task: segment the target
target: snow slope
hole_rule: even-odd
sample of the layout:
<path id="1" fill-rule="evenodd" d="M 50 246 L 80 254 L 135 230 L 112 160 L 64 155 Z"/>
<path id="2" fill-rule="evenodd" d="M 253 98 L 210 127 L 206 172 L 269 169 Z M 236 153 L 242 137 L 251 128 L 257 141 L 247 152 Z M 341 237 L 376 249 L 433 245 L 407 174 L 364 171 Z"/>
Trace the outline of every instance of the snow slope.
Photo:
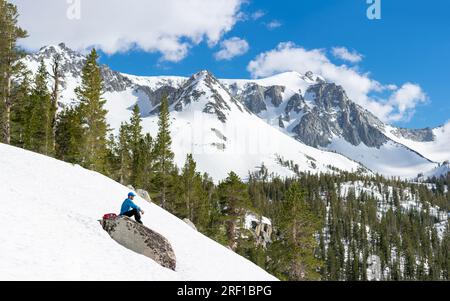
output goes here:
<path id="1" fill-rule="evenodd" d="M 362 143 L 357 146 L 353 145 L 341 138 L 335 137 L 327 148 L 329 150 L 333 150 L 346 156 L 358 162 L 362 162 L 366 167 L 373 171 L 389 177 L 416 178 L 421 173 L 425 171 L 430 173 L 436 169 L 438 165 L 412 151 L 403 145 L 392 141 L 387 142 L 378 148 L 373 147 L 369 147 Z"/>
<path id="2" fill-rule="evenodd" d="M 150 259 L 126 249 L 111 239 L 97 221 L 104 213 L 117 212 L 128 191 L 125 187 L 100 174 L 50 158 L 2 144 L 0 144 L 0 188 L 2 208 L 0 212 L 0 280 L 277 280 L 254 264 L 192 229 L 182 221 L 154 204 L 150 204 L 138 197 L 136 201 L 145 211 L 143 223 L 165 236 L 171 243 L 177 258 L 177 272 L 162 267 Z"/>
<path id="3" fill-rule="evenodd" d="M 434 138 L 433 141 L 423 142 L 416 141 L 395 135 L 395 128 L 391 126 L 387 126 L 385 133 L 389 138 L 410 148 L 416 151 L 431 160 L 438 162 L 450 161 L 450 121 L 446 125 L 436 128 L 432 130 Z"/>

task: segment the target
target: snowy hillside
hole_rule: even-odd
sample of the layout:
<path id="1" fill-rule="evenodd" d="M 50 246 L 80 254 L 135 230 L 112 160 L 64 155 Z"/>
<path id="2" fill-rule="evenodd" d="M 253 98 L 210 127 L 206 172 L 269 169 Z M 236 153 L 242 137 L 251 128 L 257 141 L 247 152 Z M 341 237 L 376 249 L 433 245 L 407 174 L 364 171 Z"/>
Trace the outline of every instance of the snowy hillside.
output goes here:
<path id="1" fill-rule="evenodd" d="M 148 258 L 128 250 L 111 239 L 97 221 L 104 213 L 117 212 L 124 198 L 128 192 L 127 188 L 97 173 L 50 158 L 6 145 L 0 144 L 0 191 L 2 195 L 2 207 L 5 209 L 0 211 L 0 280 L 275 280 L 275 278 L 244 258 L 195 231 L 182 221 L 155 205 L 138 198 L 136 202 L 145 212 L 143 219 L 144 224 L 163 235 L 170 241 L 177 258 L 177 268 L 175 272 L 164 268 Z"/>

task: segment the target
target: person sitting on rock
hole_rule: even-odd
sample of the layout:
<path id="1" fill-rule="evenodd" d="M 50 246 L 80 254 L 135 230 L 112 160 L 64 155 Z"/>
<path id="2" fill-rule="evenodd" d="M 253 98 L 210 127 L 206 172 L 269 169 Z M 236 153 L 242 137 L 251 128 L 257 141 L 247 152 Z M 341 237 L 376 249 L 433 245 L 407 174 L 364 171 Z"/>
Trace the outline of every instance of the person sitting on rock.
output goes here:
<path id="1" fill-rule="evenodd" d="M 134 198 L 137 195 L 132 192 L 128 193 L 128 197 L 123 203 L 121 207 L 120 217 L 121 216 L 125 216 L 130 217 L 134 216 L 135 219 L 137 223 L 143 224 L 141 220 L 141 216 L 140 213 L 144 214 L 144 211 L 133 202 Z"/>

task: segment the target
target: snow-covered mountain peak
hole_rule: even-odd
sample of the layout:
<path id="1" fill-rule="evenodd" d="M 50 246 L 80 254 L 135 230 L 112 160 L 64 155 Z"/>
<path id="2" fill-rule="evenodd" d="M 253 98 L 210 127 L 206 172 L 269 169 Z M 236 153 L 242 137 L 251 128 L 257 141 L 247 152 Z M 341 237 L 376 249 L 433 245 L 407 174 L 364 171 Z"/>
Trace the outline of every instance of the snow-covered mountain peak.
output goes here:
<path id="1" fill-rule="evenodd" d="M 63 42 L 57 45 L 51 45 L 43 47 L 37 52 L 27 56 L 21 61 L 34 73 L 36 73 L 41 62 L 43 61 L 48 72 L 51 72 L 54 65 L 54 60 L 58 61 L 61 78 L 61 84 L 64 90 L 61 96 L 61 100 L 62 104 L 70 103 L 73 99 L 71 93 L 64 93 L 68 90 L 71 90 L 75 87 L 80 84 L 81 75 L 84 64 L 86 60 L 86 56 L 67 47 Z M 118 72 L 112 70 L 106 65 L 101 65 L 100 68 L 104 82 L 104 90 L 110 92 L 120 92 L 125 90 L 133 85 L 130 79 Z M 49 79 L 49 84 L 52 85 L 52 78 Z"/>
<path id="2" fill-rule="evenodd" d="M 23 59 L 23 60 L 32 72 L 36 72 L 41 61 L 46 65 L 47 71 L 50 71 L 54 60 L 56 59 L 64 73 L 67 75 L 69 74 L 75 76 L 80 72 L 85 60 L 85 56 L 79 53 L 68 48 L 63 42 L 58 45 L 51 45 L 43 47 L 37 52 L 29 55 Z"/>
<path id="3" fill-rule="evenodd" d="M 38 52 L 32 55 L 41 58 L 43 57 L 48 58 L 53 58 L 54 55 L 60 55 L 59 59 L 61 59 L 65 61 L 76 59 L 82 59 L 80 60 L 86 59 L 84 55 L 71 49 L 64 44 L 65 43 L 61 43 L 57 45 L 50 45 L 42 47 Z"/>
<path id="4" fill-rule="evenodd" d="M 192 77 L 198 79 L 198 78 L 213 77 L 214 79 L 214 76 L 210 71 L 206 70 L 202 70 L 192 75 Z"/>
<path id="5" fill-rule="evenodd" d="M 313 83 L 324 83 L 327 81 L 323 77 L 317 74 L 315 74 L 311 71 L 307 71 L 304 76 L 302 76 L 303 79 L 308 82 Z"/>
<path id="6" fill-rule="evenodd" d="M 228 113 L 236 109 L 243 113 L 246 109 L 235 99 L 215 76 L 208 71 L 204 70 L 192 75 L 180 90 L 174 105 L 175 110 L 182 111 L 188 108 L 192 110 L 200 111 L 204 113 L 216 115 L 221 122 L 226 122 Z"/>

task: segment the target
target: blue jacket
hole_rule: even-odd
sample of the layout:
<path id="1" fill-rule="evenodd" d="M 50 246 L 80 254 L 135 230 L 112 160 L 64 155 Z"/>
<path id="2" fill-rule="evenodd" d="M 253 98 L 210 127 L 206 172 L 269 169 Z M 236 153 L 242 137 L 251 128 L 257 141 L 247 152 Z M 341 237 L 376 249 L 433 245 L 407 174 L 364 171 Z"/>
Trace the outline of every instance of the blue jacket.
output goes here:
<path id="1" fill-rule="evenodd" d="M 131 210 L 131 209 L 135 209 L 139 211 L 141 210 L 131 199 L 127 198 L 123 203 L 121 207 L 120 215 L 121 215 Z"/>

